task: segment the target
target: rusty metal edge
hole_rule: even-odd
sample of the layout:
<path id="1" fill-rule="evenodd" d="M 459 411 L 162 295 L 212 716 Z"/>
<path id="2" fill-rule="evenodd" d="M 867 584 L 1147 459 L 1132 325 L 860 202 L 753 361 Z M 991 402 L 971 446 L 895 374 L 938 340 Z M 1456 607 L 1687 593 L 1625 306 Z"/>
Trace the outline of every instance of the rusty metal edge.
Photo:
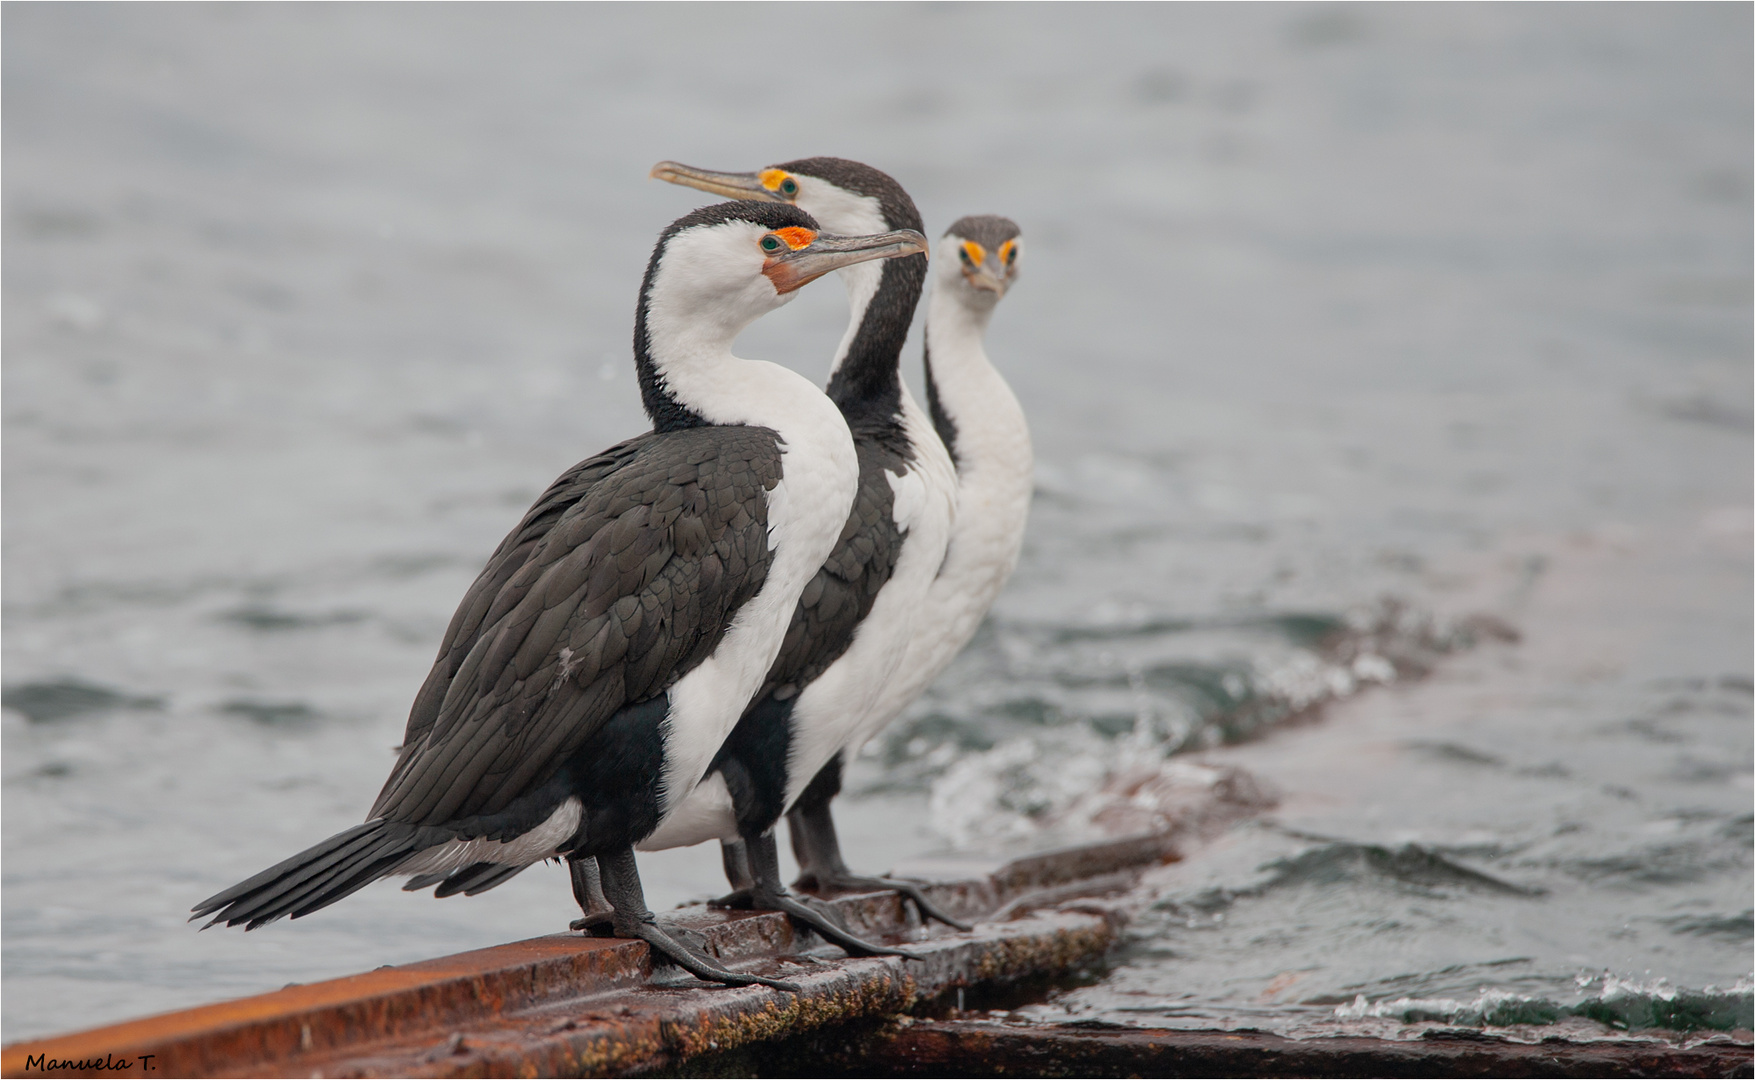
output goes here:
<path id="1" fill-rule="evenodd" d="M 699 1057 L 794 1037 L 805 1032 L 862 1019 L 882 1020 L 959 987 L 994 983 L 1072 968 L 1101 956 L 1114 940 L 1115 924 L 1097 914 L 1058 912 L 985 928 L 974 935 L 949 935 L 910 946 L 927 957 L 924 965 L 880 957 L 829 963 L 800 961 L 765 971 L 799 982 L 802 993 L 788 994 L 759 988 L 739 989 L 648 986 L 635 991 L 582 997 L 457 1028 L 449 1033 L 377 1046 L 341 1059 L 288 1062 L 286 1072 L 330 1076 L 613 1076 L 675 1068 Z"/>
<path id="2" fill-rule="evenodd" d="M 929 859 L 897 870 L 919 880 L 940 906 L 979 925 L 969 935 L 920 927 L 916 912 L 893 892 L 841 897 L 831 902 L 851 931 L 869 939 L 904 937 L 929 956 L 925 966 L 893 960 L 839 960 L 823 972 L 783 972 L 810 989 L 796 1001 L 763 989 L 652 988 L 650 955 L 645 943 L 554 935 L 0 1048 L 0 1076 L 30 1076 L 32 1058 L 92 1067 L 57 1069 L 55 1075 L 114 1075 L 118 1056 L 153 1055 L 151 1073 L 203 1075 L 335 1072 L 348 1075 L 600 1074 L 653 1067 L 755 1040 L 770 1040 L 811 1026 L 900 1009 L 948 988 L 1030 978 L 1086 965 L 1106 951 L 1126 916 L 1121 905 L 1085 897 L 1122 891 L 1153 865 L 1180 857 L 1201 840 L 1271 805 L 1274 797 L 1239 769 L 1214 770 L 1207 789 L 1179 801 L 1147 831 L 1005 860 Z M 733 913 L 696 908 L 668 919 L 699 932 L 722 962 L 779 969 L 781 958 L 821 944 L 776 913 Z M 626 1018 L 660 998 L 669 1002 L 639 1025 Z M 615 995 L 617 1021 L 590 1011 Z"/>
<path id="3" fill-rule="evenodd" d="M 153 1055 L 152 1069 L 170 1075 L 198 1075 L 243 1062 L 270 1061 L 343 1046 L 361 1039 L 413 1034 L 446 1023 L 539 1000 L 546 989 L 584 985 L 606 989 L 618 984 L 635 985 L 649 973 L 643 943 L 554 935 L 163 1014 L 101 1028 L 7 1046 L 0 1054 L 0 1070 L 7 1076 L 40 1075 L 25 1064 L 35 1055 L 62 1062 Z"/>
<path id="4" fill-rule="evenodd" d="M 349 976 L 0 1048 L 0 1076 L 44 1075 L 28 1065 L 34 1060 L 100 1064 L 92 1070 L 61 1068 L 54 1075 L 112 1075 L 121 1058 L 150 1061 L 151 1070 L 169 1075 L 216 1075 L 239 1070 L 260 1074 L 273 1063 L 336 1057 L 370 1044 L 409 1039 L 491 1020 L 568 998 L 630 990 L 646 983 L 652 971 L 645 943 L 560 934 Z M 978 918 L 1046 881 L 1064 885 L 1086 868 L 1145 867 L 1165 859 L 1165 838 L 1154 834 L 1034 855 L 996 866 L 990 874 L 928 885 L 936 901 L 962 916 Z M 734 913 L 695 909 L 672 920 L 706 934 L 712 951 L 726 961 L 771 957 L 814 943 L 795 941 L 790 921 L 774 913 Z M 892 893 L 837 898 L 833 903 L 853 931 L 870 936 L 921 933 L 911 911 Z M 998 977 L 1008 966 L 984 955 L 971 971 L 975 980 Z M 931 877 L 930 863 L 915 869 Z M 593 1051 L 586 1059 L 606 1060 Z"/>

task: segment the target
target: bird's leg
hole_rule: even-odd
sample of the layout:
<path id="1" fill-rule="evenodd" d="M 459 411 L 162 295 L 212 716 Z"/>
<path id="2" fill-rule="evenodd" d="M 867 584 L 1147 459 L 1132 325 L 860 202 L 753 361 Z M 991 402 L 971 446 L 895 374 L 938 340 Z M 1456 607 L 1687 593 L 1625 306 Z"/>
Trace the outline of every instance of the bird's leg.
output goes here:
<path id="1" fill-rule="evenodd" d="M 593 936 L 606 937 L 614 936 L 613 920 L 614 910 L 604 895 L 597 861 L 592 857 L 567 856 L 573 893 L 584 915 L 572 921 L 570 929 L 589 933 Z"/>
<path id="2" fill-rule="evenodd" d="M 716 966 L 703 956 L 692 951 L 659 925 L 653 913 L 646 907 L 632 847 L 626 847 L 614 853 L 598 856 L 597 862 L 601 875 L 603 893 L 613 908 L 612 922 L 616 936 L 644 940 L 652 950 L 655 959 L 661 956 L 699 978 L 734 986 L 763 985 L 797 993 L 800 988 L 793 983 L 729 971 Z"/>
<path id="3" fill-rule="evenodd" d="M 916 883 L 885 877 L 870 877 L 853 874 L 844 863 L 830 809 L 833 791 L 827 797 L 811 798 L 819 785 L 815 781 L 787 816 L 791 841 L 801 869 L 797 886 L 823 891 L 894 890 L 915 904 L 923 919 L 935 919 L 958 930 L 968 931 L 972 926 L 953 917 L 927 898 L 923 890 Z"/>
<path id="4" fill-rule="evenodd" d="M 844 877 L 850 874 L 842 861 L 832 819 L 827 817 L 827 805 L 841 791 L 843 763 L 842 755 L 837 755 L 821 768 L 787 814 L 790 842 L 801 871 L 793 886 L 804 889 L 829 889 L 828 880 L 838 875 Z M 819 823 L 816 818 L 819 812 L 823 819 Z"/>
<path id="5" fill-rule="evenodd" d="M 773 833 L 770 829 L 759 836 L 745 840 L 749 868 L 753 876 L 752 895 L 753 906 L 759 909 L 781 911 L 814 930 L 826 940 L 841 947 L 851 955 L 890 955 L 916 960 L 923 958 L 906 950 L 869 943 L 852 934 L 836 920 L 792 897 L 780 881 L 777 846 Z"/>
<path id="6" fill-rule="evenodd" d="M 742 840 L 722 841 L 722 861 L 726 876 L 733 890 L 730 894 L 708 901 L 711 907 L 747 909 L 752 906 L 752 879 L 746 847 Z"/>

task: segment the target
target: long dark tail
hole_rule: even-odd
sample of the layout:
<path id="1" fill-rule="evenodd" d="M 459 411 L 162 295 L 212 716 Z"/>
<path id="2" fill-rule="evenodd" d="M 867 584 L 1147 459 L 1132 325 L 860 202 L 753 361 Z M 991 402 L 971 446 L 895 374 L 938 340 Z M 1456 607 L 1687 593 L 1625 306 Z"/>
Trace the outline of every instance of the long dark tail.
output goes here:
<path id="1" fill-rule="evenodd" d="M 417 891 L 436 885 L 435 897 L 444 898 L 458 894 L 473 896 L 494 888 L 527 869 L 527 865 L 514 866 L 489 862 L 478 862 L 454 871 L 424 874 L 410 878 L 403 887 L 404 891 Z"/>
<path id="2" fill-rule="evenodd" d="M 194 906 L 191 920 L 211 914 L 215 916 L 204 926 L 245 924 L 251 930 L 287 915 L 297 919 L 335 902 L 387 874 L 413 854 L 445 838 L 426 835 L 434 830 L 378 819 L 346 830 Z"/>

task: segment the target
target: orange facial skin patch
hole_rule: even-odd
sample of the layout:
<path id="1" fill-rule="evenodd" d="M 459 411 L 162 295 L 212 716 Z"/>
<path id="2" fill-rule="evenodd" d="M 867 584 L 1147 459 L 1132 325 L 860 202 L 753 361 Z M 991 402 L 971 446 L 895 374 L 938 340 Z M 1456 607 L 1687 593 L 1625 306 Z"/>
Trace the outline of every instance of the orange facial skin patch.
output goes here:
<path id="1" fill-rule="evenodd" d="M 1002 260 L 1009 264 L 1013 258 L 1016 248 L 1015 241 L 1009 240 L 1005 241 L 999 250 L 999 255 Z"/>
<path id="2" fill-rule="evenodd" d="M 773 235 L 777 236 L 783 240 L 792 251 L 797 251 L 811 244 L 816 238 L 817 234 L 808 228 L 800 227 L 786 227 L 774 231 Z"/>
<path id="3" fill-rule="evenodd" d="M 788 175 L 785 171 L 778 169 L 768 169 L 759 174 L 758 179 L 767 190 L 776 191 Z"/>
<path id="4" fill-rule="evenodd" d="M 964 251 L 972 261 L 975 266 L 979 266 L 985 261 L 986 251 L 980 243 L 973 241 L 964 241 L 963 246 Z"/>

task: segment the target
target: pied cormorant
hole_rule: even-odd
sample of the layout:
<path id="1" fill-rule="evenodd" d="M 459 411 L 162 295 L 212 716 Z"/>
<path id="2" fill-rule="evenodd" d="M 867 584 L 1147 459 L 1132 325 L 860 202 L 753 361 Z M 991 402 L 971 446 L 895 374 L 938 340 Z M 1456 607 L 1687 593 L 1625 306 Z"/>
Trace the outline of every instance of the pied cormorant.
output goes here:
<path id="1" fill-rule="evenodd" d="M 993 310 L 1015 281 L 1023 255 L 1019 226 L 1005 217 L 982 215 L 959 218 L 943 236 L 933 256 L 937 269 L 927 312 L 924 358 L 927 395 L 933 423 L 956 467 L 957 510 L 945 559 L 915 618 L 915 630 L 900 666 L 845 747 L 820 772 L 788 812 L 789 833 L 801 870 L 798 886 L 822 890 L 913 887 L 906 882 L 852 874 L 843 861 L 829 808 L 840 787 L 844 761 L 913 702 L 943 671 L 968 642 L 1018 562 L 1033 485 L 1033 454 L 1026 418 L 1012 390 L 987 357 L 983 340 Z"/>
<path id="2" fill-rule="evenodd" d="M 730 344 L 751 321 L 783 304 L 807 281 L 852 263 L 924 252 L 926 241 L 916 232 L 836 238 L 795 207 L 742 201 L 703 208 L 676 221 L 660 235 L 640 290 L 633 346 L 640 387 L 652 429 L 564 472 L 501 544 L 464 597 L 412 708 L 400 756 L 366 821 L 196 905 L 196 916 L 248 928 L 317 911 L 383 876 L 409 874 L 441 895 L 479 892 L 548 857 L 596 863 L 619 936 L 637 937 L 694 975 L 731 984 L 780 983 L 720 968 L 661 928 L 645 905 L 632 851 L 696 786 L 779 653 L 797 600 L 835 546 L 856 493 L 859 468 L 851 436 L 838 409 L 810 383 L 785 367 L 734 357 Z"/>
<path id="3" fill-rule="evenodd" d="M 915 616 L 943 562 L 954 510 L 956 481 L 951 461 L 930 420 L 900 378 L 901 354 L 928 271 L 925 256 L 850 267 L 840 272 L 850 299 L 850 322 L 837 350 L 826 391 L 849 422 L 860 463 L 859 494 L 836 549 L 800 599 L 784 646 L 764 687 L 715 760 L 714 770 L 677 814 L 641 846 L 647 849 L 689 845 L 716 837 L 726 844 L 725 865 L 739 899 L 756 907 L 784 910 L 851 952 L 901 952 L 871 946 L 790 896 L 781 882 L 772 828 L 820 770 L 866 727 L 866 712 L 892 678 L 915 631 Z M 913 200 L 889 175 L 858 162 L 820 156 L 748 173 L 715 172 L 664 161 L 652 170 L 655 177 L 720 194 L 790 203 L 808 212 L 833 231 L 855 233 L 922 228 Z M 949 918 L 919 897 L 927 914 Z"/>

